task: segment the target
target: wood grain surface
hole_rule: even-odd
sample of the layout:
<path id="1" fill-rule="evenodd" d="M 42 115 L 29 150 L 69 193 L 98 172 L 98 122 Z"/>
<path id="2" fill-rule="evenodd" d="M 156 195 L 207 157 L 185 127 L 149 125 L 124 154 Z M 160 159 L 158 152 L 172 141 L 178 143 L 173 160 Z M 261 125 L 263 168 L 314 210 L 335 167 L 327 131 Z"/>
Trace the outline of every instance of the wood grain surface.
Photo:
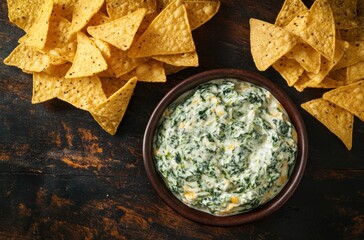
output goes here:
<path id="1" fill-rule="evenodd" d="M 193 32 L 200 59 L 200 66 L 182 71 L 168 77 L 168 82 L 164 84 L 139 83 L 117 134 L 113 137 L 103 131 L 88 113 L 77 109 L 66 103 L 56 100 L 36 105 L 31 105 L 32 78 L 18 69 L 0 64 L 0 239 L 364 239 L 364 123 L 355 118 L 353 150 L 348 152 L 344 145 L 322 125 L 300 108 L 306 124 L 309 137 L 309 154 L 307 167 L 301 183 L 293 196 L 282 208 L 270 216 L 257 222 L 236 227 L 222 228 L 201 225 L 184 218 L 169 208 L 156 194 L 150 185 L 144 169 L 141 149 L 144 131 L 151 113 L 163 96 L 176 84 L 195 73 L 217 68 L 238 68 L 257 72 L 250 53 L 249 34 L 249 19 L 253 17 L 273 23 L 284 0 L 248 0 L 242 1 L 222 0 L 220 11 L 210 22 Z M 1 63 L 17 44 L 17 40 L 25 33 L 8 22 L 6 0 L 0 3 L 0 57 Z M 261 73 L 283 88 L 297 105 L 322 95 L 323 90 L 310 90 L 300 93 L 288 87 L 278 73 L 271 69 Z M 309 7 L 313 1 L 304 1 Z"/>

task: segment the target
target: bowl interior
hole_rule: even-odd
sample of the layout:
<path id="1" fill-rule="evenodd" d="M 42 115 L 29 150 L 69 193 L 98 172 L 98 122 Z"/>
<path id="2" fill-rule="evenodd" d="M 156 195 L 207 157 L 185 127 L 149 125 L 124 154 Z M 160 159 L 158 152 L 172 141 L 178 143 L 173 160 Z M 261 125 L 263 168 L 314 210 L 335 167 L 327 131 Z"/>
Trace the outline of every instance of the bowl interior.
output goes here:
<path id="1" fill-rule="evenodd" d="M 145 167 L 149 180 L 159 196 L 173 209 L 188 219 L 201 223 L 214 226 L 234 226 L 258 220 L 272 213 L 281 207 L 291 196 L 297 187 L 302 177 L 305 167 L 307 159 L 307 135 L 305 126 L 302 118 L 294 103 L 290 99 L 287 94 L 271 81 L 262 76 L 252 72 L 236 69 L 218 69 L 200 73 L 183 81 L 166 94 L 166 95 L 160 102 L 152 114 L 145 131 L 143 146 L 143 154 Z M 276 197 L 259 207 L 248 212 L 230 216 L 215 216 L 189 207 L 175 197 L 165 184 L 155 167 L 152 151 L 153 139 L 158 122 L 165 109 L 182 94 L 189 90 L 193 89 L 199 85 L 208 81 L 222 78 L 233 78 L 252 83 L 262 87 L 270 91 L 284 107 L 296 129 L 298 138 L 298 154 L 294 169 L 290 178 L 286 185 Z"/>

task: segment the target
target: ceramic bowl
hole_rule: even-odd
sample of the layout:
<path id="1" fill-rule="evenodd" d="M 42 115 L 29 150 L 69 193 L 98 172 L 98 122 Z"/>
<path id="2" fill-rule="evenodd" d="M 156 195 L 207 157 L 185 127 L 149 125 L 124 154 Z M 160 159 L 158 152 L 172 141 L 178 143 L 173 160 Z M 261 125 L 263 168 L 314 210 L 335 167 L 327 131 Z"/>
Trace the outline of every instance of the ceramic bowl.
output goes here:
<path id="1" fill-rule="evenodd" d="M 306 166 L 308 146 L 306 128 L 300 113 L 296 106 L 285 92 L 270 80 L 258 74 L 252 72 L 236 69 L 217 69 L 200 73 L 190 77 L 179 84 L 167 93 L 157 106 L 151 116 L 146 128 L 143 143 L 143 154 L 145 169 L 148 177 L 153 187 L 157 193 L 170 207 L 183 216 L 196 222 L 213 226 L 234 226 L 251 222 L 261 219 L 276 211 L 285 204 L 292 195 L 298 186 L 304 172 Z M 297 132 L 298 142 L 298 153 L 295 166 L 289 180 L 285 186 L 276 197 L 264 204 L 248 212 L 238 214 L 229 216 L 215 216 L 192 208 L 186 205 L 172 194 L 159 174 L 156 168 L 153 156 L 153 139 L 159 119 L 167 107 L 182 94 L 208 81 L 222 78 L 233 78 L 252 83 L 268 90 L 275 96 L 285 109 L 294 125 Z"/>

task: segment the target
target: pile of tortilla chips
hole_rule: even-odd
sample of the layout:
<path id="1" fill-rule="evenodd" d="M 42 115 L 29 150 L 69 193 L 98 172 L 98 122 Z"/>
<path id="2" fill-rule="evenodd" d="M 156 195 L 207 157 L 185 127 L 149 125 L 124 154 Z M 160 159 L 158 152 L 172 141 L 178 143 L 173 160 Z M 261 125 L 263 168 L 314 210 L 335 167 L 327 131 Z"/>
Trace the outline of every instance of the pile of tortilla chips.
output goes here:
<path id="1" fill-rule="evenodd" d="M 134 89 L 138 81 L 153 82 L 166 82 L 166 75 L 191 66 L 198 66 L 198 57 L 191 32 L 212 18 L 217 12 L 220 6 L 220 1 L 144 0 L 131 1 L 127 0 L 36 0 L 32 1 L 14 0 L 7 0 L 9 20 L 25 31 L 26 35 L 19 39 L 19 44 L 5 60 L 5 64 L 18 67 L 27 73 L 33 74 L 33 92 L 32 103 L 40 103 L 55 98 L 66 101 L 78 108 L 89 111 L 102 128 L 111 134 L 115 134 L 118 127 L 123 117 Z"/>
<path id="2" fill-rule="evenodd" d="M 272 65 L 286 81 L 289 86 L 293 86 L 300 92 L 307 88 L 335 88 L 324 94 L 322 98 L 307 102 L 300 105 L 307 111 L 320 121 L 331 131 L 340 138 L 348 149 L 352 149 L 352 135 L 354 115 L 364 122 L 364 3 L 358 0 L 316 0 L 311 7 L 307 8 L 301 0 L 286 0 L 276 19 L 275 25 L 255 19 L 250 19 L 251 33 L 251 50 L 254 62 L 259 70 L 263 71 Z"/>

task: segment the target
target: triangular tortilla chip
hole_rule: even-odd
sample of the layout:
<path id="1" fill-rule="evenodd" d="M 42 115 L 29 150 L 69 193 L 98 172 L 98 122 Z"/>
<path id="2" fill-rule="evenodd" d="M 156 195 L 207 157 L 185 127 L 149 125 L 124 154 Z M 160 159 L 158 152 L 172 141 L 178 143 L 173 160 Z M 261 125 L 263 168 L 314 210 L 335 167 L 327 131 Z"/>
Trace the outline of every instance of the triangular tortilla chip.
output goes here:
<path id="1" fill-rule="evenodd" d="M 282 58 L 273 64 L 274 69 L 280 73 L 282 77 L 286 80 L 288 85 L 292 86 L 298 81 L 300 76 L 302 75 L 304 71 L 303 67 L 298 63 L 294 60 L 289 59 L 284 57 L 282 57 Z"/>
<path id="2" fill-rule="evenodd" d="M 165 63 L 176 66 L 193 66 L 195 67 L 199 65 L 199 61 L 197 52 L 195 50 L 194 52 L 184 53 L 171 55 L 167 55 L 153 56 L 152 58 Z"/>
<path id="3" fill-rule="evenodd" d="M 34 104 L 43 102 L 54 98 L 58 98 L 71 104 L 78 108 L 85 110 L 90 111 L 98 105 L 105 101 L 106 97 L 103 91 L 100 80 L 97 76 L 88 77 L 72 79 L 67 79 L 64 77 L 67 71 L 70 67 L 70 64 L 66 64 L 56 68 L 50 73 L 40 72 L 42 73 L 34 73 L 33 78 L 33 92 L 32 103 Z"/>
<path id="4" fill-rule="evenodd" d="M 264 71 L 289 51 L 296 45 L 297 41 L 297 37 L 282 28 L 266 22 L 256 19 L 251 18 L 250 21 L 250 34 L 251 52 L 255 63 L 259 71 Z"/>
<path id="5" fill-rule="evenodd" d="M 101 25 L 88 27 L 87 30 L 90 35 L 97 39 L 100 39 L 124 51 L 129 49 L 134 39 L 134 37 L 144 17 L 146 10 L 142 8 L 135 11 L 125 16 L 106 23 Z"/>
<path id="6" fill-rule="evenodd" d="M 186 0 L 188 1 L 184 1 L 191 29 L 192 30 L 196 29 L 211 19 L 218 11 L 220 7 L 220 1 L 213 0 L 211 1 L 190 1 Z"/>
<path id="7" fill-rule="evenodd" d="M 100 51 L 97 47 L 94 42 L 83 33 L 78 31 L 77 36 L 77 49 L 73 64 L 67 73 L 66 78 L 74 78 L 90 76 L 103 71 L 107 69 L 107 64 Z"/>
<path id="8" fill-rule="evenodd" d="M 301 0 L 285 0 L 285 1 L 276 19 L 275 24 L 276 25 L 280 27 L 283 27 L 289 24 L 296 16 L 298 14 L 308 9 L 305 5 Z"/>
<path id="9" fill-rule="evenodd" d="M 175 0 L 168 5 L 152 22 L 141 36 L 129 50 L 128 56 L 133 58 L 142 57 L 147 57 L 155 55 L 160 55 L 175 54 L 195 51 L 195 47 L 185 7 L 182 0 Z"/>
<path id="10" fill-rule="evenodd" d="M 148 58 L 129 58 L 126 51 L 124 51 L 110 45 L 111 49 L 111 55 L 109 59 L 107 59 L 107 62 L 110 68 L 117 78 L 133 70 L 134 68 L 148 60 Z"/>
<path id="11" fill-rule="evenodd" d="M 146 9 L 146 15 L 152 14 L 156 12 L 157 5 L 156 0 L 106 0 L 106 4 L 107 12 L 111 19 L 117 19 L 121 17 L 125 16 L 137 10 L 138 9 L 142 8 Z"/>
<path id="12" fill-rule="evenodd" d="M 364 62 L 360 62 L 348 67 L 347 68 L 347 79 L 349 82 L 353 82 L 358 81 L 364 79 Z"/>
<path id="13" fill-rule="evenodd" d="M 313 4 L 307 17 L 307 21 L 306 28 L 300 36 L 311 46 L 319 52 L 326 58 L 332 61 L 334 59 L 335 47 L 335 39 L 336 33 L 335 28 L 335 24 L 332 11 L 328 0 L 316 0 Z"/>
<path id="14" fill-rule="evenodd" d="M 116 133 L 118 127 L 125 113 L 134 89 L 137 82 L 137 78 L 132 78 L 121 88 L 111 96 L 105 101 L 99 105 L 91 113 L 95 119 L 103 129 L 112 135 Z"/>
<path id="15" fill-rule="evenodd" d="M 364 80 L 345 86 L 340 87 L 327 92 L 323 96 L 323 98 L 347 110 L 355 115 L 363 121 L 364 121 Z"/>
<path id="16" fill-rule="evenodd" d="M 321 57 L 320 53 L 319 53 L 309 45 L 303 42 L 299 42 L 299 43 L 285 55 L 288 59 L 292 59 L 297 61 L 307 72 L 319 73 L 321 64 Z"/>
<path id="17" fill-rule="evenodd" d="M 70 32 L 71 24 L 68 20 L 64 18 L 57 14 L 53 13 L 50 19 L 49 32 L 48 30 L 47 40 L 45 45 L 42 51 L 48 52 L 52 57 L 65 60 L 72 62 L 75 56 L 76 51 L 77 47 L 77 35 Z"/>
<path id="18" fill-rule="evenodd" d="M 319 99 L 312 100 L 301 105 L 302 109 L 303 108 L 323 124 L 343 142 L 349 151 L 352 147 L 352 143 L 353 121 L 354 121 L 353 114 L 321 98 Z"/>
<path id="19" fill-rule="evenodd" d="M 45 45 L 47 38 L 49 27 L 49 21 L 52 13 L 53 7 L 53 0 L 47 0 L 49 1 L 44 1 L 39 14 L 38 13 L 37 19 L 30 28 L 27 33 L 24 39 L 23 40 L 25 45 L 39 49 L 43 49 Z"/>
<path id="20" fill-rule="evenodd" d="M 80 31 L 83 27 L 87 25 L 87 24 L 90 20 L 99 10 L 102 6 L 104 2 L 104 0 L 91 0 L 93 1 L 87 0 L 78 0 L 74 2 L 73 12 L 71 30 L 72 32 L 76 32 Z"/>
<path id="21" fill-rule="evenodd" d="M 127 83 L 129 79 L 128 80 L 124 80 L 120 78 L 108 77 L 101 77 L 100 80 L 101 80 L 102 88 L 107 98 L 108 98 L 116 92 L 121 88 Z"/>
<path id="22" fill-rule="evenodd" d="M 166 76 L 165 71 L 163 67 L 163 63 L 155 60 L 154 59 L 150 59 L 150 60 L 136 67 L 135 69 L 119 78 L 126 80 L 136 76 L 138 79 L 138 81 L 145 82 L 166 82 Z"/>
<path id="23" fill-rule="evenodd" d="M 37 19 L 38 16 L 40 12 L 39 10 L 39 6 L 41 6 L 44 2 L 44 0 L 34 0 L 30 1 L 18 0 L 7 0 L 8 10 L 8 17 L 10 21 L 11 22 L 15 24 L 20 28 L 27 32 Z"/>
<path id="24" fill-rule="evenodd" d="M 320 71 L 318 74 L 308 72 L 307 75 L 310 79 L 310 80 L 303 83 L 304 82 L 298 81 L 295 86 L 299 86 L 304 89 L 304 88 L 309 87 L 313 87 L 318 84 L 328 75 L 332 68 L 336 65 L 343 55 L 347 49 L 349 45 L 348 43 L 340 40 L 336 40 L 336 47 L 334 59 L 333 61 L 330 61 L 322 57 Z"/>
<path id="25" fill-rule="evenodd" d="M 34 72 L 39 72 L 43 71 L 49 66 L 51 62 L 51 58 L 47 55 L 40 52 L 31 47 L 26 46 L 23 44 L 19 44 L 4 61 L 4 64 L 11 66 L 15 66 L 23 70 L 23 71 Z"/>

